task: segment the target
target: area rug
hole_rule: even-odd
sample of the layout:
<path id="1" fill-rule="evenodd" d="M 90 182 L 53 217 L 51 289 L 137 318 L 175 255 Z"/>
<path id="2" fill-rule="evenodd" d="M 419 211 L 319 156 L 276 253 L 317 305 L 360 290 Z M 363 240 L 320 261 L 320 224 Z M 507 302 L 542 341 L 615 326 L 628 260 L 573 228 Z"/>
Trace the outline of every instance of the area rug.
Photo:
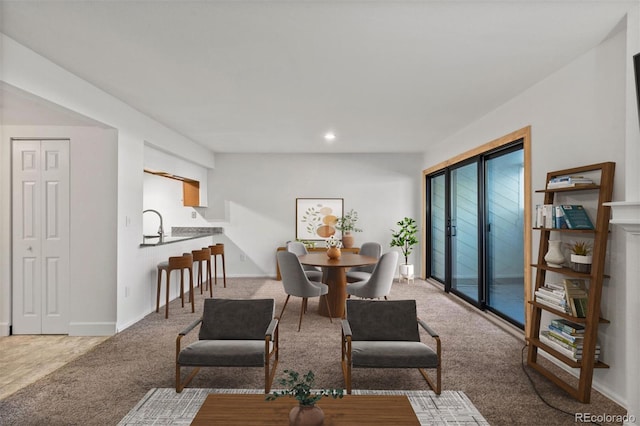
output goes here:
<path id="1" fill-rule="evenodd" d="M 207 389 L 187 388 L 177 394 L 174 388 L 155 388 L 150 390 L 140 402 L 120 421 L 119 426 L 140 425 L 189 425 L 209 393 L 262 393 L 264 390 L 232 389 Z M 407 395 L 410 402 L 421 424 L 426 425 L 489 425 L 463 392 L 459 391 L 442 391 L 441 395 L 437 395 L 432 391 L 364 391 L 353 390 L 353 395 Z"/>

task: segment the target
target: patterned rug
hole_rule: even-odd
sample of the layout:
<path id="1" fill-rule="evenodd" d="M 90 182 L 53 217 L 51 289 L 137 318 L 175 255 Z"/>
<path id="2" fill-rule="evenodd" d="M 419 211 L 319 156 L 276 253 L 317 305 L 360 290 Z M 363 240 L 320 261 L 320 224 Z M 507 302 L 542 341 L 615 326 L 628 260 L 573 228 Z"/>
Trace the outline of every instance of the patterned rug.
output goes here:
<path id="1" fill-rule="evenodd" d="M 153 388 L 145 396 L 120 422 L 118 426 L 141 425 L 189 425 L 209 393 L 262 393 L 262 390 L 232 389 L 206 389 L 186 388 L 180 393 L 176 393 L 174 388 Z M 432 391 L 363 391 L 353 390 L 353 395 L 407 395 L 410 402 L 419 420 L 422 425 L 489 425 L 463 392 L 459 391 L 444 391 L 438 396 Z"/>

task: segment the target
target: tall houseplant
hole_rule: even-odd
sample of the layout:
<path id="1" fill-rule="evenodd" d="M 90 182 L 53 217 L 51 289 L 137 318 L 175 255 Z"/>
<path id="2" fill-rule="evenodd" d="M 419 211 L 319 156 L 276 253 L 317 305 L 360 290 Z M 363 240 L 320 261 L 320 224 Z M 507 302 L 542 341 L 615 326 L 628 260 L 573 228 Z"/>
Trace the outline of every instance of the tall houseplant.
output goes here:
<path id="1" fill-rule="evenodd" d="M 358 212 L 352 209 L 344 215 L 338 219 L 338 222 L 335 227 L 343 233 L 342 239 L 342 243 L 345 248 L 349 248 L 353 246 L 354 242 L 354 238 L 351 232 L 362 232 L 362 229 L 355 227 L 358 220 Z"/>
<path id="2" fill-rule="evenodd" d="M 392 247 L 400 247 L 405 260 L 404 264 L 400 265 L 400 275 L 404 278 L 413 278 L 413 265 L 409 263 L 408 258 L 414 247 L 418 242 L 417 236 L 418 230 L 416 222 L 413 218 L 406 217 L 397 223 L 400 228 L 397 230 L 392 230 L 392 239 L 390 245 Z"/>

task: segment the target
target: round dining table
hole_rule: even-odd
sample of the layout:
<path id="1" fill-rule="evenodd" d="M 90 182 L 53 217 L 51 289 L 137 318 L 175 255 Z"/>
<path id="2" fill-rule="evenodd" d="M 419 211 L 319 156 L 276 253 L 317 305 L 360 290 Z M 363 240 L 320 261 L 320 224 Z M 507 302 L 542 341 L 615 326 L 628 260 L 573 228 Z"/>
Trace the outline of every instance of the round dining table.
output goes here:
<path id="1" fill-rule="evenodd" d="M 347 297 L 346 290 L 347 283 L 346 274 L 346 270 L 351 267 L 377 264 L 378 258 L 352 253 L 342 253 L 338 259 L 330 259 L 325 252 L 317 252 L 299 256 L 300 264 L 321 267 L 323 272 L 322 282 L 328 285 L 329 289 L 328 294 L 322 297 L 327 299 L 329 308 L 332 312 L 328 312 L 327 303 L 320 299 L 319 308 L 319 314 L 328 317 L 340 318 L 344 317 L 345 303 Z"/>

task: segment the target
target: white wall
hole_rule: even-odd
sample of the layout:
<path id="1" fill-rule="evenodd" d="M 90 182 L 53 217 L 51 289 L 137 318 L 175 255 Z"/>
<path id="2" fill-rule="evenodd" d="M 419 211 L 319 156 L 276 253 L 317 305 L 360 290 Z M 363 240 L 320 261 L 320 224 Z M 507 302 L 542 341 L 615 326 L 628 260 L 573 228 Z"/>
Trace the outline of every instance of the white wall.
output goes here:
<path id="1" fill-rule="evenodd" d="M 100 334 L 111 334 L 115 331 L 116 311 L 116 266 L 117 178 L 116 172 L 117 158 L 117 134 L 115 130 L 87 127 L 3 126 L 2 131 L 2 146 L 1 167 L 3 171 L 1 192 L 3 200 L 10 200 L 10 178 L 8 173 L 11 169 L 11 137 L 70 139 L 70 238 L 69 335 Z M 9 232 L 4 233 L 4 229 L 10 221 L 10 205 L 3 203 L 3 224 L 2 253 L 3 275 L 0 284 L 2 299 L 0 306 L 0 320 L 4 333 L 8 335 L 8 326 L 11 322 L 11 307 L 10 254 Z"/>
<path id="2" fill-rule="evenodd" d="M 547 171 L 606 161 L 616 161 L 614 200 L 623 199 L 625 186 L 625 143 L 626 91 L 636 89 L 625 86 L 627 58 L 624 27 L 598 46 L 496 110 L 447 139 L 427 150 L 425 168 L 530 124 L 532 128 L 532 182 L 535 190 L 544 187 Z M 610 365 L 611 369 L 597 369 L 594 374 L 594 386 L 620 403 L 625 403 L 627 382 L 625 350 L 626 311 L 625 307 L 626 285 L 636 285 L 628 282 L 617 272 L 624 268 L 624 237 L 619 230 L 612 227 L 607 268 L 613 277 L 605 281 L 601 308 L 603 316 L 611 320 L 611 324 L 600 327 L 599 340 L 603 347 L 603 361 Z M 543 200 L 542 194 L 534 194 L 532 205 L 541 204 Z M 538 252 L 538 234 L 533 234 L 533 254 Z"/>
<path id="3" fill-rule="evenodd" d="M 295 222 L 296 198 L 343 198 L 345 212 L 354 208 L 359 214 L 359 225 L 364 232 L 354 234 L 357 246 L 367 241 L 376 241 L 382 244 L 384 252 L 390 251 L 391 229 L 396 227 L 396 222 L 407 215 L 419 219 L 421 204 L 421 176 L 422 154 L 254 154 L 216 154 L 216 168 L 210 172 L 209 187 L 209 208 L 206 213 L 208 219 L 224 227 L 227 240 L 225 247 L 228 271 L 232 275 L 274 276 L 276 265 L 275 256 L 276 248 L 295 238 Z M 411 259 L 419 271 L 420 257 L 417 249 Z M 241 254 L 246 255 L 246 261 L 241 261 Z"/>
<path id="4" fill-rule="evenodd" d="M 76 161 L 84 161 L 85 165 L 75 165 L 76 157 L 72 157 L 72 174 L 77 166 L 85 174 L 101 171 L 102 175 L 92 188 L 80 187 L 75 189 L 82 194 L 82 201 L 90 215 L 74 217 L 85 230 L 84 238 L 91 241 L 91 247 L 80 245 L 77 249 L 84 251 L 84 266 L 77 273 L 77 280 L 90 281 L 103 273 L 105 286 L 93 292 L 81 287 L 78 294 L 83 297 L 73 316 L 87 327 L 73 327 L 73 334 L 109 334 L 130 324 L 149 312 L 149 271 L 139 263 L 149 254 L 139 247 L 142 231 L 144 144 L 147 143 L 206 168 L 214 167 L 214 154 L 201 146 L 157 122 L 0 33 L 0 44 L 2 48 L 2 81 L 21 90 L 105 124 L 117 130 L 117 143 L 110 152 L 87 152 Z M 0 192 L 1 200 L 0 225 L 1 234 L 0 273 L 0 333 L 7 335 L 10 315 L 7 311 L 11 276 L 9 243 L 10 217 L 9 156 L 3 142 L 0 159 L 2 166 Z M 104 246 L 88 228 L 102 225 L 93 218 L 101 218 L 98 206 L 102 206 L 109 215 L 106 225 L 112 233 Z M 117 228 L 110 228 L 113 218 L 117 221 Z M 111 188 L 118 192 L 115 200 L 111 195 Z M 111 246 L 112 237 L 117 244 Z M 3 141 L 7 138 L 3 130 Z"/>

